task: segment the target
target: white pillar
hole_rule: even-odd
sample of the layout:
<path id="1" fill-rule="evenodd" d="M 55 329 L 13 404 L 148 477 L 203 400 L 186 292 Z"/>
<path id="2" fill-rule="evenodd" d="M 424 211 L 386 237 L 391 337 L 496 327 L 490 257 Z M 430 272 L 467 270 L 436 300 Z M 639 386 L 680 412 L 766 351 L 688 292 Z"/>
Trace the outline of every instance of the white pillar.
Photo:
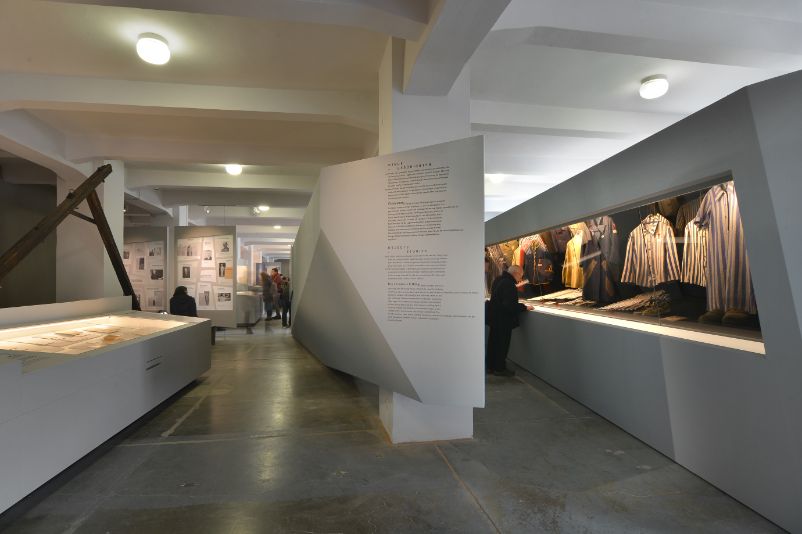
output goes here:
<path id="1" fill-rule="evenodd" d="M 404 61 L 404 40 L 390 38 L 383 57 L 379 74 L 379 119 L 380 123 L 379 154 L 386 154 L 464 138 L 470 136 L 470 94 L 468 66 L 463 70 L 448 95 L 433 97 L 427 96 L 407 95 L 402 92 Z M 393 443 L 468 438 L 473 436 L 473 408 L 469 406 L 441 406 L 425 404 L 395 392 L 380 389 L 379 410 L 381 419 Z"/>
<path id="2" fill-rule="evenodd" d="M 97 228 L 89 222 L 70 216 L 58 226 L 57 233 L 56 282 L 56 300 L 62 302 L 116 296 L 122 295 L 122 290 Z M 97 190 L 106 217 L 118 248 L 123 244 L 124 204 L 124 183 L 125 171 L 123 162 L 119 161 L 96 162 L 95 168 L 105 163 L 112 164 L 112 172 Z M 69 192 L 79 186 L 82 181 L 66 179 L 59 177 L 57 181 L 57 202 L 62 202 Z M 91 217 L 91 213 L 85 201 L 77 211 Z"/>
<path id="3" fill-rule="evenodd" d="M 189 221 L 188 217 L 189 213 L 189 205 L 181 205 L 173 208 L 174 219 L 176 222 L 173 226 L 189 226 Z"/>

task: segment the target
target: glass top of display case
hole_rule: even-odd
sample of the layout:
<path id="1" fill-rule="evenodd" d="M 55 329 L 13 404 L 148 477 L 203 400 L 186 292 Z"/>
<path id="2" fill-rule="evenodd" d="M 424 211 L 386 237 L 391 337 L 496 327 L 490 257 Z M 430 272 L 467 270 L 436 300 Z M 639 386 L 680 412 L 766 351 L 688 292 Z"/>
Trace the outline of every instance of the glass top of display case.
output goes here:
<path id="1" fill-rule="evenodd" d="M 71 358 L 84 356 L 94 351 L 110 347 L 121 343 L 138 339 L 179 327 L 185 326 L 187 322 L 178 320 L 173 316 L 168 316 L 132 311 L 71 320 L 0 329 L 0 355 L 10 360 L 21 361 L 27 367 L 48 358 Z"/>

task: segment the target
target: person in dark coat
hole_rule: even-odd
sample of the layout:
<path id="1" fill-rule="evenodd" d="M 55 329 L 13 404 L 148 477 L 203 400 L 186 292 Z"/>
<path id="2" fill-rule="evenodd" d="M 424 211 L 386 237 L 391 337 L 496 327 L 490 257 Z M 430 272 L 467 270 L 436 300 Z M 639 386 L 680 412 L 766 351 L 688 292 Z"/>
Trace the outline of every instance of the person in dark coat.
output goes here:
<path id="1" fill-rule="evenodd" d="M 514 376 L 514 371 L 506 369 L 506 359 L 511 337 L 511 331 L 519 325 L 519 313 L 533 309 L 531 305 L 525 305 L 518 302 L 517 285 L 525 283 L 522 279 L 523 271 L 520 266 L 511 266 L 497 278 L 494 280 L 491 291 L 488 322 L 489 326 L 489 334 L 486 355 L 486 371 L 497 376 Z"/>
<path id="2" fill-rule="evenodd" d="M 184 316 L 197 317 L 196 301 L 193 297 L 188 295 L 187 288 L 184 286 L 177 286 L 175 290 L 174 294 L 170 300 L 170 314 L 175 315 L 180 315 Z"/>

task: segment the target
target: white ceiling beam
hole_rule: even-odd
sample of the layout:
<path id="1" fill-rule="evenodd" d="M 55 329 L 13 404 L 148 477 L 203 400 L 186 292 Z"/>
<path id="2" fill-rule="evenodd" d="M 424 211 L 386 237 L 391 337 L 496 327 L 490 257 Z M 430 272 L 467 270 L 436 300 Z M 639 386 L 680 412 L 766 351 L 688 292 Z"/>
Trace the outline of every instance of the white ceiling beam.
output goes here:
<path id="1" fill-rule="evenodd" d="M 236 177 L 229 176 L 222 170 L 218 173 L 131 168 L 126 167 L 126 187 L 133 189 L 142 188 L 198 188 L 263 190 L 312 193 L 317 181 L 318 176 L 259 174 L 243 174 Z"/>
<path id="2" fill-rule="evenodd" d="M 416 95 L 441 96 L 448 94 L 466 64 L 507 6 L 511 0 L 433 0 L 430 21 L 419 41 L 406 41 L 404 57 L 404 93 Z"/>
<path id="3" fill-rule="evenodd" d="M 58 2 L 134 8 L 253 18 L 258 18 L 356 27 L 400 38 L 415 40 L 420 37 L 428 20 L 428 0 L 247 0 L 231 1 L 209 0 L 54 0 Z"/>
<path id="4" fill-rule="evenodd" d="M 471 117 L 472 129 L 478 133 L 484 132 L 553 135 L 576 137 L 623 139 L 654 133 L 682 119 L 685 115 L 669 113 L 649 113 L 592 109 L 512 103 L 483 100 L 471 100 Z"/>
<path id="5" fill-rule="evenodd" d="M 173 115 L 225 118 L 259 118 L 267 120 L 291 120 L 338 123 L 374 132 L 378 129 L 378 111 L 377 94 L 352 91 L 294 90 L 231 87 L 172 83 L 150 82 L 5 72 L 0 74 L 0 111 L 19 109 L 99 111 L 151 114 L 164 114 L 166 109 Z"/>
<path id="6" fill-rule="evenodd" d="M 153 214 L 162 215 L 168 215 L 172 217 L 172 210 L 163 205 L 158 192 L 149 189 L 137 190 L 132 190 L 126 186 L 125 195 L 125 202 L 141 208 Z M 126 176 L 129 170 L 126 169 Z"/>
<path id="7" fill-rule="evenodd" d="M 285 165 L 312 164 L 324 166 L 362 159 L 362 150 L 357 148 L 337 147 L 278 147 L 258 145 L 233 145 L 211 142 L 194 142 L 175 140 L 145 139 L 95 136 L 67 135 L 66 155 L 69 160 L 79 162 L 95 159 L 117 159 L 128 161 L 170 163 L 205 163 L 214 164 L 226 161 L 235 161 L 244 165 Z"/>
<path id="8" fill-rule="evenodd" d="M 65 153 L 65 135 L 24 111 L 16 110 L 0 112 L 0 149 L 49 169 L 58 175 L 70 181 L 82 182 L 93 170 L 91 163 L 77 164 L 69 160 Z"/>
<path id="9" fill-rule="evenodd" d="M 798 37 L 802 32 L 798 3 L 795 10 L 788 6 L 785 20 L 761 16 L 758 10 L 728 9 L 725 3 L 716 3 L 716 9 L 710 9 L 709 2 L 672 2 L 628 0 L 529 0 L 513 3 L 500 17 L 487 43 L 491 46 L 522 40 L 531 45 L 540 45 L 728 65 L 735 65 L 787 72 L 789 67 L 802 66 L 802 41 Z M 524 29 L 504 36 L 499 30 Z"/>

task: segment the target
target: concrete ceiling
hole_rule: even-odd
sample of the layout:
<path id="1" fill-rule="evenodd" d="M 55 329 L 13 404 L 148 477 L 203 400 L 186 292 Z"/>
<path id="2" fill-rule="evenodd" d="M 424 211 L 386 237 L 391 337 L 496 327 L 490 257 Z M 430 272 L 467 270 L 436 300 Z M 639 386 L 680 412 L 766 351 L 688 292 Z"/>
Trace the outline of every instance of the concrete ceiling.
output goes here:
<path id="1" fill-rule="evenodd" d="M 471 81 L 471 121 L 473 133 L 486 135 L 486 217 L 491 217 L 599 162 L 744 85 L 802 68 L 802 8 L 799 0 L 473 0 L 109 0 L 0 0 L 0 147 L 65 175 L 87 173 L 96 160 L 113 159 L 125 163 L 126 199 L 138 224 L 173 215 L 178 206 L 188 205 L 192 223 L 238 224 L 251 229 L 249 238 L 292 239 L 321 167 L 374 155 L 378 143 L 377 73 L 382 52 L 390 36 L 407 40 L 404 70 L 404 89 L 413 94 L 444 95 L 467 63 Z M 170 64 L 158 67 L 140 62 L 134 51 L 136 36 L 144 31 L 165 35 L 174 53 Z M 665 98 L 647 102 L 636 95 L 640 79 L 655 73 L 668 75 L 672 88 Z M 241 177 L 229 177 L 221 169 L 229 161 L 247 165 Z M 272 210 L 256 216 L 251 209 L 262 203 Z"/>
<path id="2" fill-rule="evenodd" d="M 802 68 L 802 4 L 796 0 L 757 2 L 734 0 L 513 0 L 470 60 L 473 132 L 486 135 L 486 172 L 496 175 L 486 182 L 486 218 L 490 218 L 605 159 L 694 112 L 747 85 Z M 638 97 L 639 81 L 652 74 L 666 74 L 671 84 L 670 92 L 662 98 L 648 101 Z"/>

